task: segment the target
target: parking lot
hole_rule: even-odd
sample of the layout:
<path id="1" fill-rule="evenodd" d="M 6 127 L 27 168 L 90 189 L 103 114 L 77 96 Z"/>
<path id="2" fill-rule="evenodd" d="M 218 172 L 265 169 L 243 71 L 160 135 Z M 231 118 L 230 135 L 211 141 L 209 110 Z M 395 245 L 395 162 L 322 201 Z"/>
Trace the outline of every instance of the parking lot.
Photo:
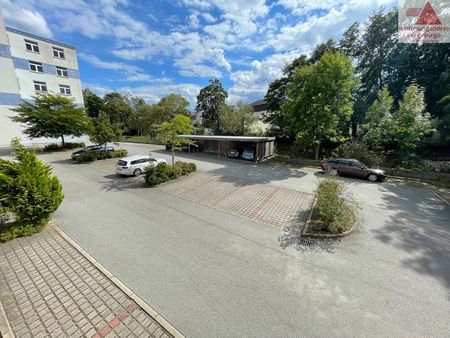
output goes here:
<path id="1" fill-rule="evenodd" d="M 113 161 L 100 161 L 90 165 L 73 164 L 63 152 L 40 156 L 51 164 L 64 185 L 65 201 L 55 217 L 63 230 L 188 337 L 350 336 L 367 336 L 368 331 L 372 336 L 449 336 L 448 315 L 450 308 L 450 207 L 428 190 L 396 182 L 372 183 L 362 180 L 344 179 L 360 205 L 359 215 L 361 226 L 355 234 L 336 243 L 331 250 L 298 250 L 293 239 L 283 230 L 292 219 L 293 212 L 283 220 L 282 208 L 303 210 L 322 175 L 313 168 L 302 168 L 219 159 L 203 155 L 180 154 L 179 159 L 196 162 L 199 170 L 195 175 L 155 188 L 145 188 L 141 178 L 122 178 L 113 174 Z M 170 155 L 160 146 L 125 144 L 130 154 L 152 154 L 170 161 Z M 274 201 L 268 197 L 274 194 L 281 201 L 268 218 L 261 213 Z"/>

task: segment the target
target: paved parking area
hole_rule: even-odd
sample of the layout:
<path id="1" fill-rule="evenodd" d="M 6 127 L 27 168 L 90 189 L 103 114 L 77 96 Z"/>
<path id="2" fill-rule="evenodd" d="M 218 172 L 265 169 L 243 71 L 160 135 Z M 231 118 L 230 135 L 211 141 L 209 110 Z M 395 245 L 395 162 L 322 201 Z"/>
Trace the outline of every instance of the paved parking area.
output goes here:
<path id="1" fill-rule="evenodd" d="M 272 185 L 254 182 L 247 180 L 199 172 L 192 175 L 165 184 L 156 188 L 157 190 L 175 195 L 206 206 L 219 209 L 276 226 L 281 229 L 288 229 L 305 221 L 313 199 L 313 195 Z"/>
<path id="2" fill-rule="evenodd" d="M 11 327 L 16 337 L 142 337 L 169 338 L 167 332 L 80 253 L 58 234 L 51 226 L 41 233 L 30 237 L 20 238 L 0 244 L 0 299 Z"/>

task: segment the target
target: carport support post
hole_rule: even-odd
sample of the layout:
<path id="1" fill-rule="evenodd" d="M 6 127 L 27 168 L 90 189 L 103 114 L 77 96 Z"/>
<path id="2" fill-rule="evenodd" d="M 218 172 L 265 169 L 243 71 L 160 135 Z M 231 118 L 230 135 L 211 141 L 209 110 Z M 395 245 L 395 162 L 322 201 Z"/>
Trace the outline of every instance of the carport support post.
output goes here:
<path id="1" fill-rule="evenodd" d="M 220 141 L 217 141 L 218 151 L 218 158 L 220 158 Z"/>
<path id="2" fill-rule="evenodd" d="M 255 158 L 255 162 L 258 162 L 259 148 L 259 142 L 256 142 L 256 151 Z"/>

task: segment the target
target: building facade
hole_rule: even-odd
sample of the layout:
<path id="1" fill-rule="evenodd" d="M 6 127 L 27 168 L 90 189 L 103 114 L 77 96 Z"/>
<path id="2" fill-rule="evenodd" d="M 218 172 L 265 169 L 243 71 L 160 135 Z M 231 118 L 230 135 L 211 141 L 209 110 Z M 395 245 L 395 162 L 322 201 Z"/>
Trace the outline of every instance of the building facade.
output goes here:
<path id="1" fill-rule="evenodd" d="M 24 100 L 32 102 L 33 96 L 40 92 L 47 93 L 55 93 L 69 97 L 79 106 L 83 106 L 83 98 L 75 48 L 73 46 L 10 28 L 5 26 L 3 17 L 0 10 L 0 135 L 0 146 L 8 145 L 12 137 L 20 137 L 24 143 L 28 144 L 32 143 L 48 142 L 48 140 L 39 139 L 29 140 L 22 132 L 23 128 L 19 124 L 12 121 L 9 117 L 16 114 L 9 109 L 19 104 Z"/>

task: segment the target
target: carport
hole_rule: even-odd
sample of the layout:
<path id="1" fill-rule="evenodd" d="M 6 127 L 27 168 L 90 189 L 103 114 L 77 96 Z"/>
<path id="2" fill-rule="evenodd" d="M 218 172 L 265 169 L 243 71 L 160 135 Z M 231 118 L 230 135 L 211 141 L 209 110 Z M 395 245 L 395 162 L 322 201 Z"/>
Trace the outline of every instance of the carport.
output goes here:
<path id="1" fill-rule="evenodd" d="M 227 156 L 228 152 L 233 149 L 237 150 L 241 155 L 243 150 L 250 149 L 254 152 L 255 161 L 259 162 L 272 156 L 274 152 L 274 147 L 275 137 L 263 137 L 241 136 L 228 136 L 206 135 L 178 135 L 179 137 L 191 140 L 196 142 L 198 146 L 196 150 L 200 152 L 216 152 L 218 157 Z M 189 152 L 191 151 L 191 147 L 189 147 Z"/>

